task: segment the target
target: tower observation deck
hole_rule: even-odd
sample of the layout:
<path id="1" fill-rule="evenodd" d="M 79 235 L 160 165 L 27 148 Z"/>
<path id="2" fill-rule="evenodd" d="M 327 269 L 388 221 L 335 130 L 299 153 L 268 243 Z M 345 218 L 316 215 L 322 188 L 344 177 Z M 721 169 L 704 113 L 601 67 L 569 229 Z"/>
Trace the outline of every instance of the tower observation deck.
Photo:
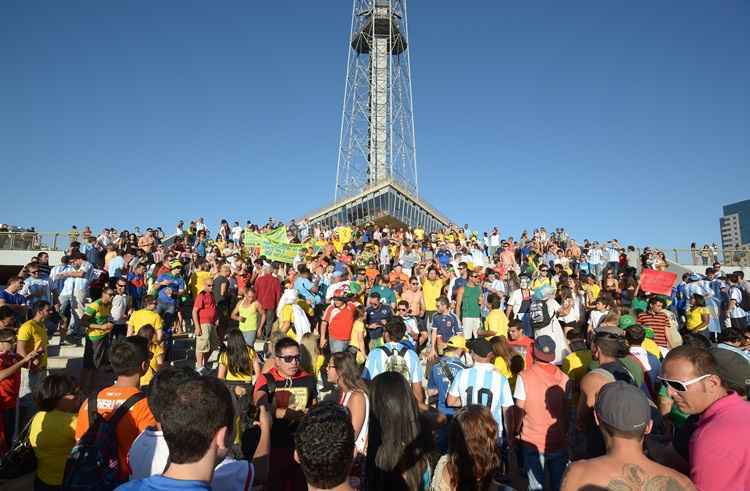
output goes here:
<path id="1" fill-rule="evenodd" d="M 320 223 L 328 227 L 340 224 L 387 223 L 391 225 L 414 227 L 419 226 L 429 231 L 444 227 L 449 222 L 419 198 L 415 135 L 406 7 L 406 0 L 353 0 L 351 31 L 348 44 L 348 58 L 338 155 L 334 203 L 327 207 L 306 217 L 310 223 Z"/>

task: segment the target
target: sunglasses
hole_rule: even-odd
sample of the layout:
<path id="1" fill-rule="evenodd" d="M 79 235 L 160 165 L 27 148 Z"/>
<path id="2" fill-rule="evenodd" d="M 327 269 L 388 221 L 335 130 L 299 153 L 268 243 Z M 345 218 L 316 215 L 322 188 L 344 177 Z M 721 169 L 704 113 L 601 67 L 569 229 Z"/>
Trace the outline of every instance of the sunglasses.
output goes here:
<path id="1" fill-rule="evenodd" d="M 657 378 L 666 386 L 670 387 L 676 391 L 681 392 L 686 392 L 689 386 L 698 382 L 712 375 L 710 374 L 706 374 L 691 380 L 686 381 L 682 381 L 669 379 L 662 377 Z"/>
<path id="2" fill-rule="evenodd" d="M 123 288 L 127 286 L 126 284 L 119 284 L 115 285 L 118 287 L 122 287 Z"/>
<path id="3" fill-rule="evenodd" d="M 300 355 L 288 355 L 284 356 L 279 356 L 278 358 L 282 359 L 285 363 L 291 364 L 295 361 L 299 362 L 300 360 Z"/>

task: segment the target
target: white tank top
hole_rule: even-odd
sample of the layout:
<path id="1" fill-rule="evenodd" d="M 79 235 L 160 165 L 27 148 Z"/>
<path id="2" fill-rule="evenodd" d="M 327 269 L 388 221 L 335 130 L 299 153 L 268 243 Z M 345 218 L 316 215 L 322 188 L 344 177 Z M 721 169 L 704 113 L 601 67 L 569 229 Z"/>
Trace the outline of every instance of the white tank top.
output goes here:
<path id="1" fill-rule="evenodd" d="M 359 391 L 348 391 L 343 396 L 340 403 L 341 405 L 346 407 L 353 392 L 360 392 L 364 396 L 365 402 L 365 416 L 362 427 L 355 440 L 355 447 L 360 453 L 364 454 L 366 450 L 369 416 L 369 399 L 366 393 Z"/>

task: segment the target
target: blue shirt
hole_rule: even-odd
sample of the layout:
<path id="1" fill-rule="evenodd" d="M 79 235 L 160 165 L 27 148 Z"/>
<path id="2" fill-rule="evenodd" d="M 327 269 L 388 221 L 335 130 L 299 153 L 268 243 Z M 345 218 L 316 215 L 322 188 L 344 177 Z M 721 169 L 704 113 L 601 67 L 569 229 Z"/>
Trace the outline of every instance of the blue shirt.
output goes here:
<path id="1" fill-rule="evenodd" d="M 432 368 L 429 374 L 427 390 L 438 390 L 437 408 L 440 413 L 447 415 L 453 415 L 457 409 L 446 406 L 446 399 L 452 380 L 446 376 L 446 370 L 451 374 L 454 381 L 458 373 L 466 367 L 460 359 L 455 357 L 443 356 L 439 360 Z M 444 370 L 441 364 L 445 365 L 446 369 Z"/>
<path id="2" fill-rule="evenodd" d="M 450 262 L 452 258 L 452 255 L 450 251 L 446 249 L 440 249 L 436 252 L 435 256 L 443 267 L 447 266 Z"/>
<path id="3" fill-rule="evenodd" d="M 389 305 L 381 304 L 377 307 L 368 306 L 366 310 L 365 323 L 368 325 L 378 323 L 383 320 L 387 321 L 391 318 L 393 314 Z M 375 329 L 368 329 L 370 339 L 375 339 L 383 337 L 383 327 L 379 327 Z"/>
<path id="4" fill-rule="evenodd" d="M 159 287 L 158 300 L 163 303 L 172 304 L 176 303 L 176 299 L 172 295 L 168 294 L 170 289 L 172 294 L 176 294 L 178 291 L 186 289 L 184 281 L 181 277 L 172 275 L 171 273 L 164 273 L 157 278 L 157 283 L 160 283 L 164 281 L 169 281 L 170 285 Z"/>
<path id="5" fill-rule="evenodd" d="M 202 491 L 211 490 L 209 483 L 203 481 L 187 480 L 178 480 L 159 475 L 155 475 L 147 478 L 128 482 L 117 487 L 115 491 L 164 491 L 171 490 L 194 491 Z"/>
<path id="6" fill-rule="evenodd" d="M 4 300 L 6 304 L 11 305 L 24 305 L 26 302 L 26 298 L 22 295 L 18 293 L 15 294 L 11 293 L 4 289 L 0 290 L 0 299 Z"/>
<path id="7" fill-rule="evenodd" d="M 316 294 L 312 293 L 311 290 L 314 286 L 312 282 L 308 279 L 303 277 L 299 277 L 295 280 L 294 287 L 298 292 L 301 295 L 307 300 L 309 300 L 314 305 L 320 303 L 319 298 Z"/>
<path id="8" fill-rule="evenodd" d="M 447 342 L 452 337 L 462 332 L 461 324 L 455 314 L 449 312 L 448 314 L 441 314 L 437 313 L 433 315 L 432 323 L 432 327 L 437 330 L 437 335 L 442 337 L 443 341 Z"/>
<path id="9" fill-rule="evenodd" d="M 108 264 L 108 273 L 110 278 L 119 278 L 122 274 L 122 272 L 125 266 L 125 262 L 123 257 L 118 255 L 111 259 Z"/>
<path id="10" fill-rule="evenodd" d="M 375 348 L 369 354 L 362 375 L 363 380 L 371 380 L 385 371 L 385 363 L 388 357 L 386 351 L 380 348 Z M 419 358 L 415 351 L 408 349 L 403 356 L 406 362 L 409 372 L 409 382 L 413 384 L 421 382 L 423 377 L 422 368 Z M 400 351 L 406 345 L 399 343 L 390 342 L 383 345 L 392 351 Z"/>

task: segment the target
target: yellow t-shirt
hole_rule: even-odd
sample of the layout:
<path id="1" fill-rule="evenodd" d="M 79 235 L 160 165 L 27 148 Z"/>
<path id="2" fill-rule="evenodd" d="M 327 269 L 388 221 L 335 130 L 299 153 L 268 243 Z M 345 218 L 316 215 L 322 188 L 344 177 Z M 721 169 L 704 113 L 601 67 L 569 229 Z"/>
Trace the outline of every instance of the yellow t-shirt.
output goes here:
<path id="1" fill-rule="evenodd" d="M 153 326 L 156 331 L 161 330 L 163 327 L 161 316 L 156 312 L 145 308 L 136 311 L 132 313 L 128 322 L 133 328 L 136 334 L 141 327 L 149 324 Z"/>
<path id="2" fill-rule="evenodd" d="M 289 322 L 289 328 L 286 335 L 296 341 L 300 341 L 296 337 L 296 332 L 294 328 L 294 322 L 293 309 L 291 304 L 286 304 L 282 309 L 281 315 L 279 320 L 280 324 L 285 322 Z M 309 317 L 312 313 L 312 308 L 303 300 L 297 300 L 297 304 L 303 309 Z"/>
<path id="3" fill-rule="evenodd" d="M 65 465 L 70 452 L 76 441 L 75 436 L 77 417 L 76 413 L 70 413 L 55 410 L 47 412 L 41 410 L 33 418 L 29 432 L 29 439 L 37 459 L 37 477 L 46 484 L 53 486 L 58 486 L 62 484 Z"/>
<path id="4" fill-rule="evenodd" d="M 17 335 L 17 341 L 32 341 L 32 351 L 40 347 L 44 347 L 44 351 L 40 357 L 39 367 L 43 369 L 47 367 L 47 354 L 48 338 L 46 328 L 43 324 L 33 320 L 28 320 L 20 326 Z"/>
<path id="5" fill-rule="evenodd" d="M 583 285 L 583 289 L 588 292 L 589 292 L 592 301 L 597 299 L 598 298 L 601 291 L 601 287 L 594 283 L 590 285 Z"/>
<path id="6" fill-rule="evenodd" d="M 252 382 L 254 376 L 252 372 L 252 363 L 256 356 L 255 350 L 247 346 L 247 350 L 250 361 L 251 373 L 235 373 L 230 370 L 228 360 L 228 356 L 226 352 L 222 352 L 219 358 L 218 363 L 226 368 L 226 375 L 225 379 L 228 381 Z"/>
<path id="7" fill-rule="evenodd" d="M 509 322 L 505 313 L 500 309 L 492 309 L 489 313 L 484 323 L 484 330 L 491 331 L 494 333 L 487 337 L 500 336 L 504 336 L 507 340 L 508 334 Z"/>
<path id="8" fill-rule="evenodd" d="M 140 386 L 145 387 L 149 385 L 154 376 L 157 372 L 159 363 L 158 362 L 159 357 L 164 355 L 164 349 L 161 343 L 152 343 L 149 348 L 149 349 L 152 354 L 147 371 L 140 379 Z"/>
<path id="9" fill-rule="evenodd" d="M 548 285 L 553 288 L 556 288 L 556 284 L 554 280 L 554 279 L 547 277 L 543 278 L 537 278 L 532 281 L 531 288 L 532 290 L 535 289 L 539 288 L 543 286 Z"/>
<path id="10" fill-rule="evenodd" d="M 649 353 L 655 356 L 659 359 L 663 358 L 662 357 L 661 351 L 658 345 L 652 339 L 646 338 L 640 345 Z"/>
<path id="11" fill-rule="evenodd" d="M 593 359 L 591 351 L 587 349 L 574 352 L 566 356 L 563 361 L 562 367 L 562 371 L 570 377 L 575 382 L 580 382 L 584 375 L 589 372 L 589 367 Z"/>
<path id="12" fill-rule="evenodd" d="M 197 297 L 199 292 L 203 289 L 203 285 L 205 285 L 207 279 L 211 278 L 211 271 L 195 271 L 191 276 L 189 282 L 189 287 L 192 294 L 193 298 Z"/>
<path id="13" fill-rule="evenodd" d="M 709 315 L 709 310 L 705 307 L 692 307 L 688 309 L 686 316 L 686 328 L 691 331 L 695 331 L 697 327 L 702 324 L 702 315 Z M 704 329 L 708 327 L 705 325 Z"/>
<path id="14" fill-rule="evenodd" d="M 414 235 L 415 239 L 419 241 L 423 241 L 424 239 L 424 230 L 420 228 L 416 228 L 415 230 L 414 228 Z"/>
<path id="15" fill-rule="evenodd" d="M 356 319 L 353 324 L 350 340 L 350 345 L 355 346 L 358 350 L 356 358 L 357 363 L 361 364 L 366 361 L 366 357 L 364 351 L 364 346 L 360 346 L 358 345 L 360 337 L 363 337 L 365 328 L 363 320 Z"/>
<path id="16" fill-rule="evenodd" d="M 497 370 L 504 376 L 508 379 L 511 379 L 512 374 L 509 368 L 508 364 L 505 359 L 500 356 L 496 356 L 494 361 L 494 365 Z"/>
<path id="17" fill-rule="evenodd" d="M 440 295 L 444 282 L 443 278 L 439 278 L 433 281 L 428 279 L 425 279 L 422 285 L 423 294 L 425 305 L 425 311 L 437 311 L 437 304 L 436 306 L 437 299 Z"/>

